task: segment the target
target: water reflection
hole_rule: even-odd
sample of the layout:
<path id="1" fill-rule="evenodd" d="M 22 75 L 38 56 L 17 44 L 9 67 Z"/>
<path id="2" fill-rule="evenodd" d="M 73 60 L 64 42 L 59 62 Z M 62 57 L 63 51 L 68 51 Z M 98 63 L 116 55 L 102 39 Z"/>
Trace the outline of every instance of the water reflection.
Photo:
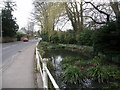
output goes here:
<path id="1" fill-rule="evenodd" d="M 62 59 L 69 56 L 76 57 L 84 58 L 85 60 L 85 56 L 84 56 L 79 52 L 67 50 L 60 49 L 62 50 L 48 50 L 44 51 L 46 52 L 44 56 L 42 57 L 46 58 L 50 58 L 50 62 L 51 61 L 54 68 L 53 72 L 52 70 L 52 75 L 53 75 L 59 87 L 62 88 L 62 89 L 67 87 L 68 88 L 72 88 L 70 87 L 74 88 L 72 87 L 77 88 L 79 87 L 79 88 L 82 86 L 78 85 L 75 86 L 71 85 L 66 85 L 63 81 L 63 79 L 61 75 L 62 73 L 61 63 Z M 85 87 L 90 87 L 91 83 L 92 82 L 88 79 L 86 79 L 84 86 Z M 81 89 L 76 89 L 79 90 Z M 87 61 L 87 58 L 86 59 Z"/>

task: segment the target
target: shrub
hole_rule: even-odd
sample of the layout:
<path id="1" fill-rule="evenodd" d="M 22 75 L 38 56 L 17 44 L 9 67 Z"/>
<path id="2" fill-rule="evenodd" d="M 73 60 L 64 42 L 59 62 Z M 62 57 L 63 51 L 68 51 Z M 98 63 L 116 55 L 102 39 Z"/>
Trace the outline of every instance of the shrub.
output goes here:
<path id="1" fill-rule="evenodd" d="M 120 23 L 115 22 L 117 21 L 112 21 L 110 22 L 109 22 L 105 25 L 103 26 L 95 32 L 92 38 L 93 38 L 94 47 L 95 51 L 99 52 L 105 55 L 106 55 L 107 59 L 105 60 L 110 60 L 108 61 L 112 60 L 112 56 L 113 57 L 120 54 L 120 47 L 119 49 L 120 43 L 120 30 L 117 29 L 116 24 L 117 23 L 120 27 Z"/>
<path id="2" fill-rule="evenodd" d="M 119 68 L 116 66 L 106 66 L 105 65 L 106 71 L 109 75 L 109 79 L 120 80 L 120 76 L 119 78 L 120 73 Z"/>
<path id="3" fill-rule="evenodd" d="M 40 35 L 41 35 L 43 41 L 49 41 L 48 32 L 43 30 Z"/>
<path id="4" fill-rule="evenodd" d="M 74 66 L 69 66 L 63 73 L 64 82 L 66 83 L 75 84 L 83 83 L 85 78 L 85 75 L 83 73 L 78 67 Z"/>
<path id="5" fill-rule="evenodd" d="M 57 32 L 55 31 L 53 31 L 51 37 L 50 36 L 50 41 L 53 43 L 58 43 L 59 42 L 59 38 Z"/>
<path id="6" fill-rule="evenodd" d="M 95 56 L 92 60 L 88 62 L 90 65 L 95 66 L 103 64 L 102 63 L 101 59 L 99 58 L 101 57 Z"/>
<path id="7" fill-rule="evenodd" d="M 87 64 L 87 62 L 82 60 L 78 60 L 80 61 L 76 61 L 75 64 L 76 66 L 84 68 Z"/>
<path id="8" fill-rule="evenodd" d="M 24 36 L 24 34 L 17 32 L 16 38 L 17 36 L 17 41 L 20 41 L 22 39 L 20 38 Z"/>
<path id="9" fill-rule="evenodd" d="M 92 37 L 91 39 L 93 32 L 92 30 L 85 29 L 87 30 L 84 30 L 76 35 L 76 39 L 79 44 L 82 45 L 87 45 L 91 46 L 92 44 Z"/>
<path id="10" fill-rule="evenodd" d="M 68 30 L 65 34 L 65 42 L 68 44 L 75 44 L 76 43 L 76 39 L 74 33 L 74 31 L 70 30 Z"/>
<path id="11" fill-rule="evenodd" d="M 43 41 L 39 43 L 39 46 L 48 46 L 49 44 L 49 42 L 47 42 Z"/>
<path id="12" fill-rule="evenodd" d="M 106 82 L 114 80 L 120 80 L 120 76 L 119 78 L 120 73 L 119 68 L 116 66 L 104 66 L 99 65 L 92 67 L 87 70 L 88 72 L 88 78 L 90 76 L 93 80 L 98 81 L 100 83 Z"/>
<path id="13" fill-rule="evenodd" d="M 65 63 L 69 64 L 73 64 L 72 65 L 76 63 L 74 62 L 81 60 L 81 57 L 73 57 L 69 56 L 64 58 L 63 57 L 62 64 L 67 64 Z"/>
<path id="14" fill-rule="evenodd" d="M 62 65 L 62 69 L 65 70 L 71 65 L 67 63 L 66 63 Z"/>
<path id="15" fill-rule="evenodd" d="M 88 71 L 88 76 L 90 76 L 94 81 L 98 81 L 100 84 L 102 82 L 103 84 L 103 82 L 108 80 L 109 76 L 110 75 L 106 72 L 105 68 L 104 68 L 99 65 L 97 65 L 97 66 L 89 68 Z"/>
<path id="16" fill-rule="evenodd" d="M 59 35 L 59 43 L 65 43 L 65 32 L 60 32 Z"/>
<path id="17" fill-rule="evenodd" d="M 62 60 L 62 64 L 67 64 L 65 63 L 69 64 L 73 64 L 75 62 L 75 58 L 73 57 L 67 57 Z"/>

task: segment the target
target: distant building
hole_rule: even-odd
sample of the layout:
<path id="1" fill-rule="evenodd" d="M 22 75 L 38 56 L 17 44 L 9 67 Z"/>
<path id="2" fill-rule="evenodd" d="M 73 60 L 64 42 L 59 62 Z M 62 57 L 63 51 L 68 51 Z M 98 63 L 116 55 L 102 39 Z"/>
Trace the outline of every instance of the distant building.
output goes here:
<path id="1" fill-rule="evenodd" d="M 20 30 L 16 31 L 23 34 L 27 34 L 27 31 L 25 27 L 21 28 Z"/>

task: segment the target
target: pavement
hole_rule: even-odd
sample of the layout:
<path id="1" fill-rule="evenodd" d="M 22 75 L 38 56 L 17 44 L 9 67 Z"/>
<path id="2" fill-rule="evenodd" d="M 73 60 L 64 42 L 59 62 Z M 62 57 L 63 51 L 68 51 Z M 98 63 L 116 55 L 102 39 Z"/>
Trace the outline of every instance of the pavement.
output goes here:
<path id="1" fill-rule="evenodd" d="M 28 46 L 28 47 L 21 51 L 18 52 L 20 53 L 13 57 L 11 63 L 9 63 L 9 67 L 5 70 L 2 73 L 2 88 L 35 88 L 34 73 L 34 52 L 36 45 L 36 43 L 34 43 Z"/>

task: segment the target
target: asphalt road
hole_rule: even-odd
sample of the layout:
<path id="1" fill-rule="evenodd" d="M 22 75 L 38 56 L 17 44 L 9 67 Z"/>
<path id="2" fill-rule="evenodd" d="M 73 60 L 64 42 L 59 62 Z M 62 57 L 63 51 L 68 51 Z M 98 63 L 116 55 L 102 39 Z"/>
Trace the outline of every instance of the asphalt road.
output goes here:
<path id="1" fill-rule="evenodd" d="M 2 44 L 2 71 L 4 71 L 9 65 L 11 63 L 15 56 L 19 55 L 20 51 L 21 52 L 31 45 L 37 43 L 38 40 L 29 40 L 29 42 L 25 42 L 21 41 L 17 42 L 5 43 Z"/>

